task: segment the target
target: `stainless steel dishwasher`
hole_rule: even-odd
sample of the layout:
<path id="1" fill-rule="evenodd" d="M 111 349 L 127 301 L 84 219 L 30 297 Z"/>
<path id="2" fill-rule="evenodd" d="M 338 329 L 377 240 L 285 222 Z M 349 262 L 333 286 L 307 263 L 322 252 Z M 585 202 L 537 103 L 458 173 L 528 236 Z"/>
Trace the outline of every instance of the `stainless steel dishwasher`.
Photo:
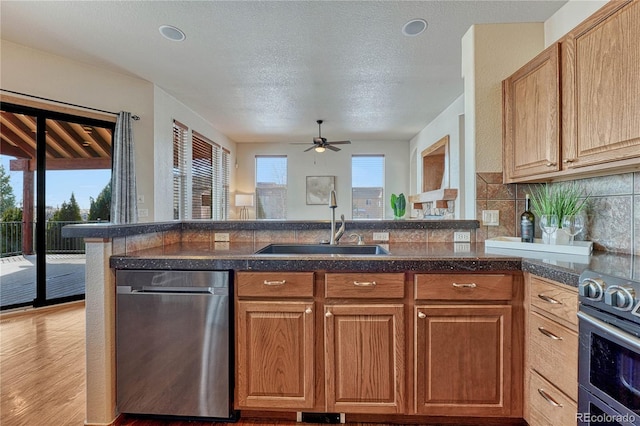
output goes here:
<path id="1" fill-rule="evenodd" d="M 232 338 L 231 325 L 231 289 L 228 271 L 178 271 L 118 270 L 116 274 L 117 294 L 116 312 L 117 408 L 122 413 L 190 417 L 201 417 L 234 420 L 232 405 L 233 363 L 230 355 Z"/>

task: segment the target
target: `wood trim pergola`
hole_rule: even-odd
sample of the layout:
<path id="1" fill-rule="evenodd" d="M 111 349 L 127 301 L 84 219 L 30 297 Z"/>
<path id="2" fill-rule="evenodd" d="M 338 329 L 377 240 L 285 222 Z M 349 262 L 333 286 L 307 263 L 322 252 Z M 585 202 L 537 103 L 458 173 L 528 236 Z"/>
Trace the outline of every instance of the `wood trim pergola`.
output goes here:
<path id="1" fill-rule="evenodd" d="M 112 132 L 108 128 L 83 125 L 74 122 L 51 119 L 47 119 L 46 138 L 46 170 L 84 170 L 111 169 L 111 154 Z M 32 238 L 35 207 L 34 173 L 37 169 L 36 154 L 36 117 L 28 115 L 4 111 L 0 111 L 0 154 L 16 157 L 10 163 L 10 171 L 23 171 L 23 187 L 22 191 L 23 199 L 23 254 L 33 254 L 33 242 Z M 115 121 L 114 117 L 109 117 L 109 121 Z"/>

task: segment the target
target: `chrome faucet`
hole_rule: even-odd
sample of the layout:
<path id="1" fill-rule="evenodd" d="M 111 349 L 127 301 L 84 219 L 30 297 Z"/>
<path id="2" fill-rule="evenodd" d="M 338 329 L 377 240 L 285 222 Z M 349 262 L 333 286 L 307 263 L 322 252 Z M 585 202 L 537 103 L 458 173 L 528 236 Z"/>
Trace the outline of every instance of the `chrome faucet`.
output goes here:
<path id="1" fill-rule="evenodd" d="M 331 222 L 331 232 L 330 245 L 337 245 L 340 239 L 345 231 L 345 222 L 343 213 L 341 216 L 341 225 L 337 232 L 336 231 L 335 209 L 337 208 L 337 203 L 335 190 L 331 190 L 330 195 L 330 202 L 329 206 L 332 211 Z"/>

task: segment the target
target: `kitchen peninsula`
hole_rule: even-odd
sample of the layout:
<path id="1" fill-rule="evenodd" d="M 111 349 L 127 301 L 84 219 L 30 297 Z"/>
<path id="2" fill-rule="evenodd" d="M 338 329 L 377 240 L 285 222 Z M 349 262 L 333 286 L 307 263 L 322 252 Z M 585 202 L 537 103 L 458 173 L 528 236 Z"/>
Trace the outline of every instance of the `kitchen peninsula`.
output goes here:
<path id="1" fill-rule="evenodd" d="M 363 235 L 365 243 L 388 244 L 389 255 L 258 255 L 254 252 L 272 242 L 316 243 L 328 236 L 329 222 L 276 221 L 182 222 L 130 225 L 75 225 L 65 228 L 65 237 L 85 237 L 87 244 L 86 301 L 87 323 L 87 424 L 111 424 L 117 417 L 115 385 L 115 269 L 190 270 L 232 270 L 235 274 L 237 316 L 236 325 L 238 352 L 236 378 L 236 407 L 246 413 L 266 411 L 266 407 L 279 411 L 296 412 L 346 412 L 349 421 L 367 421 L 382 416 L 432 416 L 449 415 L 485 417 L 523 418 L 523 342 L 525 287 L 522 271 L 557 282 L 574 291 L 583 268 L 633 270 L 636 258 L 608 253 L 596 253 L 583 263 L 562 262 L 551 259 L 524 258 L 517 252 L 508 255 L 487 253 L 483 244 L 474 242 L 478 221 L 407 221 L 349 221 L 344 239 L 355 233 Z M 255 396 L 248 389 L 245 376 L 237 376 L 249 360 L 255 362 L 257 355 L 242 349 L 240 341 L 247 332 L 239 318 L 250 321 L 253 307 L 275 302 L 297 303 L 312 314 L 304 327 L 312 333 L 311 366 L 299 378 L 300 395 L 286 401 L 273 395 Z M 348 365 L 334 345 L 341 345 L 339 326 L 350 312 L 388 324 L 378 336 L 387 338 L 381 382 L 385 387 L 363 405 L 348 399 L 356 389 L 338 375 L 325 373 Z M 458 365 L 455 370 L 444 364 L 426 371 L 427 360 L 417 354 L 426 354 L 435 362 L 450 361 L 455 354 L 448 349 L 474 350 L 473 334 L 456 340 L 460 345 L 425 346 L 425 342 L 442 337 L 452 331 L 451 325 L 469 318 L 476 319 L 467 325 L 482 324 L 484 362 L 496 367 L 472 379 L 488 385 L 453 404 L 444 404 L 439 398 L 453 399 L 469 391 L 461 388 L 446 389 L 434 372 L 453 374 L 473 374 L 479 371 L 471 366 Z M 309 292 L 276 298 L 251 292 L 254 279 L 304 272 L 309 274 Z M 344 289 L 343 282 L 366 278 L 381 284 L 364 290 L 373 293 L 363 296 Z M 453 232 L 471 232 L 471 243 L 453 244 Z M 389 242 L 372 241 L 373 232 L 389 232 Z M 442 394 L 436 396 L 424 394 L 424 380 Z M 352 332 L 365 330 L 363 324 L 351 323 Z"/>

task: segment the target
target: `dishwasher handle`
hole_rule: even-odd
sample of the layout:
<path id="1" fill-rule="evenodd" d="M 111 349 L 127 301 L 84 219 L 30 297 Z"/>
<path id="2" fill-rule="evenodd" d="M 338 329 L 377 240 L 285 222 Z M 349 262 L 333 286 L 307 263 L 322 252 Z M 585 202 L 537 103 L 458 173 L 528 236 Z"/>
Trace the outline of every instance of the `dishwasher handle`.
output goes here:
<path id="1" fill-rule="evenodd" d="M 117 286 L 117 293 L 122 294 L 138 294 L 142 293 L 153 294 L 215 294 L 214 288 L 210 287 L 173 287 L 151 286 L 145 286 L 135 289 L 130 286 Z"/>

